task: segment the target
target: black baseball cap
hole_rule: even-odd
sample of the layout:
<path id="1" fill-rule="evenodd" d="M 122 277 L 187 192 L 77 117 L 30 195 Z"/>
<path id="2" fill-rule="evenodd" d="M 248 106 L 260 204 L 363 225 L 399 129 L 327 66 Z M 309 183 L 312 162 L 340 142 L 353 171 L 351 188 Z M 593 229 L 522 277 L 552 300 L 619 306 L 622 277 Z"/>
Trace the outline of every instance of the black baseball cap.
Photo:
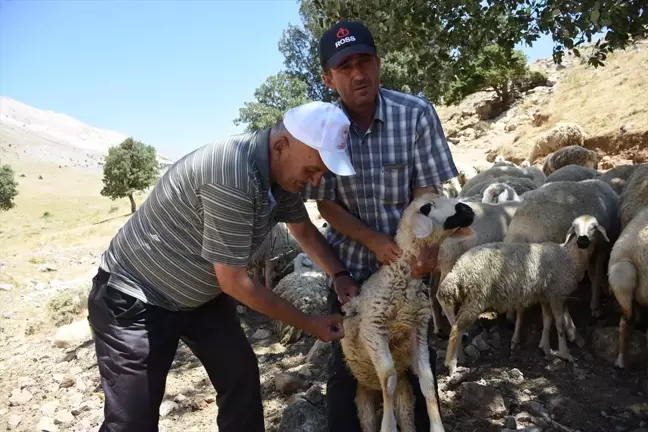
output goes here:
<path id="1" fill-rule="evenodd" d="M 320 63 L 323 69 L 326 65 L 333 70 L 342 60 L 350 55 L 362 53 L 376 55 L 376 48 L 372 34 L 364 25 L 359 22 L 353 21 L 341 21 L 336 24 L 326 31 L 320 39 L 319 47 Z"/>

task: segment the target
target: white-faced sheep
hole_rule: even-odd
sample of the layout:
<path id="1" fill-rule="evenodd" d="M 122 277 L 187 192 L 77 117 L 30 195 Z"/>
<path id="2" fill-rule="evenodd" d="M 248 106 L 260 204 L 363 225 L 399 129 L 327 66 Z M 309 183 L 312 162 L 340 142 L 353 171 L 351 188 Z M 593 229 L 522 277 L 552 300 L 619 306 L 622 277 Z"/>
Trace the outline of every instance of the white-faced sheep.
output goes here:
<path id="1" fill-rule="evenodd" d="M 499 204 L 512 201 L 518 202 L 523 200 L 522 199 L 515 190 L 509 185 L 505 183 L 493 183 L 486 188 L 483 193 L 481 202 L 484 203 L 495 204 Z"/>
<path id="2" fill-rule="evenodd" d="M 543 165 L 543 169 L 544 174 L 548 175 L 565 166 L 572 165 L 577 165 L 594 169 L 595 171 L 598 167 L 599 157 L 595 151 L 590 150 L 578 145 L 569 145 L 571 146 L 564 147 L 550 154 L 545 160 Z"/>
<path id="3" fill-rule="evenodd" d="M 614 242 L 618 236 L 619 231 L 618 220 L 619 197 L 608 184 L 599 180 L 594 179 L 578 182 L 561 182 L 549 183 L 524 195 L 523 200 L 512 220 L 504 240 L 508 243 L 526 242 L 531 243 L 551 242 L 560 243 L 574 218 L 582 214 L 592 215 L 607 232 L 608 237 Z M 605 270 L 612 244 L 604 243 L 596 246 L 587 272 L 592 283 L 591 311 L 593 316 L 600 316 L 600 290 L 607 285 Z"/>
<path id="4" fill-rule="evenodd" d="M 644 164 L 636 168 L 628 179 L 628 182 L 620 197 L 619 213 L 621 229 L 625 228 L 639 211 L 648 206 L 648 164 Z"/>
<path id="5" fill-rule="evenodd" d="M 502 241 L 507 231 L 509 225 L 520 204 L 519 202 L 507 202 L 499 205 L 471 202 L 467 202 L 475 214 L 471 228 L 474 232 L 473 236 L 455 237 L 449 237 L 440 246 L 437 259 L 437 270 L 430 285 L 433 324 L 435 335 L 440 333 L 440 315 L 434 295 L 439 284 L 451 270 L 461 255 L 475 246 L 487 243 Z"/>
<path id="6" fill-rule="evenodd" d="M 633 174 L 634 170 L 641 166 L 648 165 L 647 164 L 630 165 L 626 164 L 617 166 L 601 174 L 596 178 L 600 180 L 604 181 L 610 185 L 615 191 L 619 196 L 622 193 L 629 178 Z"/>
<path id="7" fill-rule="evenodd" d="M 626 344 L 629 330 L 629 325 L 633 312 L 633 301 L 648 308 L 648 205 L 637 214 L 633 218 L 622 232 L 612 249 L 608 266 L 608 275 L 610 288 L 622 310 L 622 315 L 619 327 L 619 350 L 615 365 L 621 368 L 625 367 Z"/>
<path id="8" fill-rule="evenodd" d="M 288 301 L 302 311 L 311 314 L 320 314 L 326 312 L 326 301 L 328 290 L 326 283 L 326 275 L 318 266 L 309 259 L 305 253 L 299 253 L 294 261 L 294 271 L 288 274 L 281 279 L 274 288 L 273 291 L 280 296 Z M 274 323 L 274 329 L 281 343 L 285 345 L 295 342 L 301 338 L 302 334 L 301 330 L 277 320 Z"/>
<path id="9" fill-rule="evenodd" d="M 566 345 L 565 328 L 571 342 L 580 338 L 564 304 L 567 297 L 577 288 L 577 284 L 583 277 L 596 240 L 596 231 L 600 232 L 605 241 L 609 241 L 604 228 L 591 215 L 583 215 L 574 219 L 562 244 L 552 242 L 536 243 L 490 243 L 475 247 L 462 255 L 440 285 L 436 297 L 452 326 L 445 363 L 451 376 L 456 368 L 457 356 L 462 331 L 470 326 L 482 312 L 493 310 L 499 312 L 524 309 L 537 303 L 541 303 L 543 315 L 543 333 L 539 346 L 548 356 L 552 353 L 549 343 L 549 335 L 553 313 L 559 340 L 559 356 L 570 361 L 574 361 Z M 519 342 L 519 328 L 517 324 L 511 345 Z"/>
<path id="10" fill-rule="evenodd" d="M 586 137 L 584 130 L 577 124 L 565 122 L 560 122 L 537 139 L 527 159 L 532 163 L 538 158 L 542 157 L 559 149 L 571 145 L 583 145 Z"/>
<path id="11" fill-rule="evenodd" d="M 478 174 L 465 183 L 459 195 L 461 197 L 466 197 L 477 194 L 481 194 L 484 188 L 503 177 L 508 177 L 525 178 L 532 181 L 532 174 L 525 171 L 523 169 L 513 165 L 505 164 L 503 165 L 494 166 L 485 171 Z M 473 193 L 473 188 L 479 185 L 484 185 L 483 188 Z"/>
<path id="12" fill-rule="evenodd" d="M 419 378 L 422 392 L 425 398 L 432 432 L 444 432 L 436 399 L 434 377 L 431 371 L 427 339 L 430 305 L 428 290 L 422 281 L 411 278 L 411 262 L 424 244 L 438 244 L 450 236 L 472 234 L 468 226 L 472 223 L 474 215 L 470 207 L 454 199 L 440 198 L 433 194 L 425 194 L 414 199 L 404 212 L 394 240 L 402 251 L 400 258 L 388 265 L 384 265 L 361 286 L 359 295 L 354 297 L 342 307 L 346 315 L 343 322 L 345 335 L 341 342 L 346 363 L 358 382 L 356 400 L 360 422 L 364 431 L 377 431 L 377 410 L 375 397 L 382 392 L 383 402 L 382 431 L 396 431 L 396 416 L 402 432 L 413 432 L 413 393 L 404 372 L 410 367 Z"/>
<path id="13" fill-rule="evenodd" d="M 572 164 L 560 168 L 547 176 L 544 185 L 551 183 L 565 181 L 581 181 L 596 178 L 600 173 L 594 169 Z"/>
<path id="14" fill-rule="evenodd" d="M 481 200 L 484 192 L 488 187 L 495 183 L 502 183 L 508 185 L 514 190 L 516 194 L 521 195 L 531 190 L 537 189 L 538 185 L 531 179 L 526 177 L 515 177 L 506 175 L 491 179 L 463 188 L 458 197 L 467 197 L 474 201 Z"/>

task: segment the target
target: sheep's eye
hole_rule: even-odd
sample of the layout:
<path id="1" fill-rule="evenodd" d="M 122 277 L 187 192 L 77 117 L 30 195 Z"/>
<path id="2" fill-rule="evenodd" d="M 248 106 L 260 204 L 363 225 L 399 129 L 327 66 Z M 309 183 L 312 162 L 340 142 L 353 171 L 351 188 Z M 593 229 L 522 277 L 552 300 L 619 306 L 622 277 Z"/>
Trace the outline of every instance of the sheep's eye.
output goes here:
<path id="1" fill-rule="evenodd" d="M 430 213 L 432 206 L 430 203 L 428 203 L 420 207 L 420 213 L 425 215 L 426 217 Z"/>

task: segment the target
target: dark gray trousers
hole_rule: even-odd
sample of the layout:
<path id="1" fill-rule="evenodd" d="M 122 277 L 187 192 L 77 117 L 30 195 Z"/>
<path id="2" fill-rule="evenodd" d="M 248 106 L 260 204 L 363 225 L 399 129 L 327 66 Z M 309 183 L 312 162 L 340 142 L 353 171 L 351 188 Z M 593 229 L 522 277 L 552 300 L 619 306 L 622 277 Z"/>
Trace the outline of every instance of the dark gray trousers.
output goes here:
<path id="1" fill-rule="evenodd" d="M 346 365 L 340 341 L 333 341 L 332 346 L 332 353 L 329 358 L 328 367 L 329 375 L 327 385 L 327 431 L 332 432 L 361 432 L 355 401 L 357 382 Z M 415 428 L 417 432 L 428 432 L 431 428 L 425 399 L 421 391 L 418 379 L 412 371 L 408 371 L 407 375 L 413 388 L 415 400 L 414 415 Z M 341 313 L 341 306 L 334 290 L 330 290 L 327 301 L 329 312 L 334 313 Z M 437 403 L 440 409 L 436 371 L 436 352 L 430 345 L 429 354 L 432 372 L 435 379 L 435 388 Z"/>
<path id="2" fill-rule="evenodd" d="M 220 432 L 254 432 L 265 431 L 257 359 L 239 323 L 233 298 L 223 294 L 195 310 L 176 312 L 149 305 L 108 286 L 109 274 L 100 269 L 93 279 L 93 286 L 88 301 L 89 321 L 94 333 L 98 365 L 105 397 L 104 421 L 99 431 L 122 432 L 158 432 L 159 407 L 165 392 L 166 379 L 180 339 L 184 341 L 204 366 L 217 393 L 218 416 L 217 423 Z"/>

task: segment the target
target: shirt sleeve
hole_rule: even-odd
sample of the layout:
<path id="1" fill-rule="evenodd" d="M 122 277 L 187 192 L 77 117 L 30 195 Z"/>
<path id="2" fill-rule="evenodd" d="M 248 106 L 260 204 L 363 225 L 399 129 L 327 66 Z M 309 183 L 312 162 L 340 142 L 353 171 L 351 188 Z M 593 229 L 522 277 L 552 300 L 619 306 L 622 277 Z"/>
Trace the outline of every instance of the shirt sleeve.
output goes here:
<path id="1" fill-rule="evenodd" d="M 217 184 L 206 184 L 199 188 L 198 196 L 202 203 L 203 217 L 203 227 L 201 256 L 209 262 L 239 267 L 247 266 L 250 254 L 253 231 L 254 213 L 254 203 L 248 194 L 234 187 Z"/>
<path id="2" fill-rule="evenodd" d="M 291 193 L 281 201 L 280 206 L 277 210 L 276 218 L 278 222 L 293 223 L 303 222 L 309 220 L 309 216 L 303 201 L 302 196 L 298 193 Z"/>
<path id="3" fill-rule="evenodd" d="M 431 186 L 439 187 L 443 182 L 457 176 L 458 172 L 453 160 L 451 152 L 446 140 L 442 126 L 437 114 L 432 105 L 428 103 L 426 108 L 419 120 L 417 126 L 417 136 L 414 146 L 414 170 L 412 187 L 417 188 Z"/>
<path id="4" fill-rule="evenodd" d="M 327 172 L 322 177 L 318 186 L 314 186 L 308 183 L 301 193 L 301 195 L 304 199 L 321 200 L 336 200 L 336 176 L 331 172 Z"/>

